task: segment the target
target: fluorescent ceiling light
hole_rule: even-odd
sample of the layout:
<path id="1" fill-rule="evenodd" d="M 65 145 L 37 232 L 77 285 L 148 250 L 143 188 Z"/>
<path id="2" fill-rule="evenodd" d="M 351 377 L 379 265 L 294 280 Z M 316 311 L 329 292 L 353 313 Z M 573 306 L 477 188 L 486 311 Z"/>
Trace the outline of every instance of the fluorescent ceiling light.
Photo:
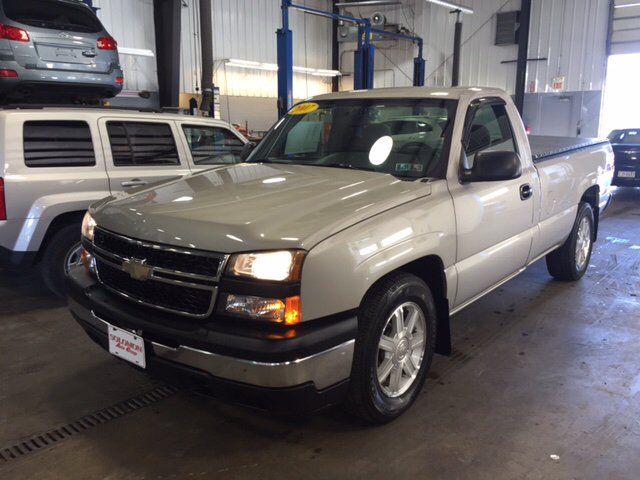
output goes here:
<path id="1" fill-rule="evenodd" d="M 142 49 L 122 47 L 118 46 L 117 49 L 119 53 L 131 55 L 151 57 L 154 57 L 154 53 L 152 50 L 146 49 Z"/>
<path id="2" fill-rule="evenodd" d="M 428 2 L 444 7 L 449 8 L 453 10 L 458 10 L 463 13 L 468 14 L 474 14 L 473 9 L 456 4 L 441 0 L 425 0 Z"/>
<path id="3" fill-rule="evenodd" d="M 278 64 L 264 63 L 251 61 L 234 59 L 225 59 L 224 61 L 227 66 L 243 68 L 273 71 L 278 71 Z M 333 77 L 342 75 L 340 71 L 336 70 L 315 69 L 313 68 L 293 66 L 293 71 L 299 73 L 305 73 L 317 76 L 322 76 Z"/>
<path id="4" fill-rule="evenodd" d="M 621 5 L 615 5 L 614 8 L 623 8 L 632 7 L 636 7 L 640 6 L 640 2 L 636 2 L 638 3 L 633 3 Z"/>

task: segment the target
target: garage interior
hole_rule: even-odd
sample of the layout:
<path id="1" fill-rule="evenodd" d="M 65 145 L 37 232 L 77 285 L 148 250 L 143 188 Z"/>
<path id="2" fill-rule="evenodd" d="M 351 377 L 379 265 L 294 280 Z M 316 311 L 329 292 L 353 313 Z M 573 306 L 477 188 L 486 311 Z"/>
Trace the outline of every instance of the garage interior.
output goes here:
<path id="1" fill-rule="evenodd" d="M 640 187 L 614 187 L 611 203 L 599 220 L 599 231 L 586 275 L 578 282 L 558 282 L 548 274 L 543 260 L 451 317 L 452 355 L 435 355 L 428 378 L 410 411 L 389 424 L 373 427 L 358 421 L 338 407 L 304 416 L 277 415 L 219 401 L 158 380 L 105 353 L 89 339 L 70 314 L 67 303 L 47 290 L 38 266 L 22 271 L 0 270 L 0 376 L 0 478 L 5 479 L 230 479 L 421 478 L 434 479 L 636 479 L 640 470 L 640 364 L 635 361 L 640 340 Z M 358 89 L 427 86 L 498 87 L 513 96 L 528 134 L 605 139 L 611 130 L 640 127 L 629 105 L 640 105 L 640 94 L 634 83 L 640 68 L 640 3 L 630 0 L 437 0 L 352 0 L 98 0 L 86 1 L 117 42 L 125 82 L 121 94 L 103 101 L 104 108 L 126 108 L 219 117 L 257 143 L 290 107 L 314 95 Z M 375 21 L 390 36 L 372 34 L 370 66 L 358 65 L 358 28 L 331 15 Z M 287 6 L 292 49 L 289 64 L 280 55 L 276 31 L 283 28 L 283 5 Z M 284 67 L 292 68 L 288 86 L 281 86 Z M 211 11 L 209 26 L 203 25 L 201 13 Z"/>

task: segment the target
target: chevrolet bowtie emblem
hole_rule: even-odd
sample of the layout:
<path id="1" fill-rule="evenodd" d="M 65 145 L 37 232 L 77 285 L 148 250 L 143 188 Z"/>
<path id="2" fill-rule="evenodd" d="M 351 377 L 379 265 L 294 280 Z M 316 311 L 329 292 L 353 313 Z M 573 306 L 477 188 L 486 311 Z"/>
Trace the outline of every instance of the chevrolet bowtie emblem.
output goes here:
<path id="1" fill-rule="evenodd" d="M 145 264 L 146 260 L 131 259 L 125 260 L 122 264 L 122 270 L 130 275 L 134 279 L 144 281 L 150 278 L 152 269 Z"/>

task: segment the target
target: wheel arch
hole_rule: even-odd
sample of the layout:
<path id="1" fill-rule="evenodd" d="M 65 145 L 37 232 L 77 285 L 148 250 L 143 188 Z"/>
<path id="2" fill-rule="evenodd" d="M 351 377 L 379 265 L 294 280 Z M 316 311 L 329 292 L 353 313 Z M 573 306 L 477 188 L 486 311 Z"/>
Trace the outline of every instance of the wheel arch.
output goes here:
<path id="1" fill-rule="evenodd" d="M 80 210 L 78 211 L 65 212 L 57 216 L 50 222 L 36 257 L 35 263 L 40 262 L 43 254 L 54 235 L 61 229 L 69 225 L 78 224 L 79 228 L 78 234 L 80 237 L 80 227 L 86 210 Z"/>
<path id="2" fill-rule="evenodd" d="M 436 255 L 429 255 L 412 261 L 393 270 L 376 281 L 366 292 L 364 298 L 369 291 L 381 282 L 383 282 L 390 276 L 399 272 L 405 272 L 414 275 L 424 281 L 428 286 L 433 296 L 436 307 L 437 322 L 436 341 L 436 345 L 435 352 L 443 355 L 449 355 L 451 351 L 450 322 L 449 315 L 449 304 L 446 296 L 447 286 L 442 259 Z"/>
<path id="3" fill-rule="evenodd" d="M 584 202 L 588 203 L 591 207 L 593 211 L 594 219 L 594 226 L 593 241 L 595 242 L 597 238 L 599 223 L 599 213 L 600 191 L 598 185 L 593 185 L 584 192 L 579 202 Z"/>

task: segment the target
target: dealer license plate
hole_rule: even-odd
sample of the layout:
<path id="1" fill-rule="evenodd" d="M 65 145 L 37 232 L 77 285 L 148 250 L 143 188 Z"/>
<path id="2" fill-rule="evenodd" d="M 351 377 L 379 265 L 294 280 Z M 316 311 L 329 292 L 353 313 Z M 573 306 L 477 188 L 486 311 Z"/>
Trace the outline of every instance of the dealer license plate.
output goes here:
<path id="1" fill-rule="evenodd" d="M 635 178 L 635 172 L 633 171 L 619 171 L 618 173 L 618 177 L 621 178 Z"/>
<path id="2" fill-rule="evenodd" d="M 146 368 L 146 363 L 144 342 L 142 338 L 132 333 L 111 325 L 108 326 L 109 348 L 109 352 L 114 355 L 138 366 L 142 368 Z"/>

